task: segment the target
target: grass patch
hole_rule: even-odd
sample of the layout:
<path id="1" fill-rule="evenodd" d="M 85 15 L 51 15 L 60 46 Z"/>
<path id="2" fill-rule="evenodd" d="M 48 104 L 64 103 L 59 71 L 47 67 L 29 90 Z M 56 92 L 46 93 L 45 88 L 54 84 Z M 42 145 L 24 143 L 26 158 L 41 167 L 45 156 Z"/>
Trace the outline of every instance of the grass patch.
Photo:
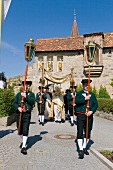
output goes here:
<path id="1" fill-rule="evenodd" d="M 103 150 L 99 152 L 110 161 L 113 163 L 113 149 L 112 151 L 108 150 Z"/>

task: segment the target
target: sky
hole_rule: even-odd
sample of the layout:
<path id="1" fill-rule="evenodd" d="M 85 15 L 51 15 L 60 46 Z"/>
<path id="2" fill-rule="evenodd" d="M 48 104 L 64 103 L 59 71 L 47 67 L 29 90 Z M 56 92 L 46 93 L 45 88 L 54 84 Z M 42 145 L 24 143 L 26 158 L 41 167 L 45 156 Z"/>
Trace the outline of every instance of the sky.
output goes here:
<path id="1" fill-rule="evenodd" d="M 76 12 L 76 18 L 78 29 L 79 35 L 81 35 L 89 33 L 102 32 L 104 33 L 113 32 L 113 0 L 12 0 L 7 16 L 2 26 L 2 44 L 0 54 L 0 72 L 4 72 L 7 79 L 8 78 L 24 74 L 25 70 L 26 64 L 24 53 L 24 45 L 30 38 L 34 38 L 34 44 L 38 39 L 42 38 L 69 37 L 71 34 L 72 27 L 74 19 L 74 9 Z"/>

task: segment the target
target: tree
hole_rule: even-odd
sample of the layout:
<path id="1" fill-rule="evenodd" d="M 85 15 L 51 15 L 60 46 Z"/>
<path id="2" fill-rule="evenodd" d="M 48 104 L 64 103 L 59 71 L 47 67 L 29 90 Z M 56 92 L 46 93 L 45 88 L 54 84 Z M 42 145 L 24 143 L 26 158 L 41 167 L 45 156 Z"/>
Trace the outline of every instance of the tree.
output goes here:
<path id="1" fill-rule="evenodd" d="M 106 88 L 107 87 L 103 87 L 101 84 L 99 91 L 99 98 L 110 98 L 110 96 L 107 91 Z"/>
<path id="2" fill-rule="evenodd" d="M 92 90 L 92 91 L 95 95 L 97 99 L 99 95 L 97 91 L 95 85 Z"/>

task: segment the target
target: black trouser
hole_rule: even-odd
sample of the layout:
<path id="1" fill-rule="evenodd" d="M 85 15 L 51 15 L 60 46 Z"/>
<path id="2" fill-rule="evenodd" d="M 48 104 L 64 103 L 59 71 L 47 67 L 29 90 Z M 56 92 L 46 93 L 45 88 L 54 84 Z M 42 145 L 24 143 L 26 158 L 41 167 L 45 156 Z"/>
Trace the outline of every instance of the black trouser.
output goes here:
<path id="1" fill-rule="evenodd" d="M 38 109 L 39 115 L 44 115 L 45 107 L 45 103 L 41 104 L 38 104 Z"/>
<path id="2" fill-rule="evenodd" d="M 83 132 L 85 136 L 86 138 L 86 120 L 87 118 L 85 114 L 77 114 L 77 139 L 83 139 Z M 93 116 L 92 114 L 89 118 L 88 116 L 88 138 L 90 138 L 90 136 L 93 124 Z"/>
<path id="3" fill-rule="evenodd" d="M 68 114 L 68 110 L 69 110 L 67 102 L 64 107 L 65 107 L 65 114 Z"/>
<path id="4" fill-rule="evenodd" d="M 69 105 L 69 112 L 70 116 L 76 115 L 75 112 L 75 107 L 74 105 L 74 109 L 72 105 Z M 74 112 L 74 113 L 73 114 L 73 112 Z"/>
<path id="5" fill-rule="evenodd" d="M 22 115 L 20 129 L 20 135 L 27 136 L 28 136 L 29 131 L 29 127 L 31 118 L 31 112 L 23 112 Z M 17 128 L 18 128 L 20 116 L 20 114 L 21 113 L 17 112 Z"/>

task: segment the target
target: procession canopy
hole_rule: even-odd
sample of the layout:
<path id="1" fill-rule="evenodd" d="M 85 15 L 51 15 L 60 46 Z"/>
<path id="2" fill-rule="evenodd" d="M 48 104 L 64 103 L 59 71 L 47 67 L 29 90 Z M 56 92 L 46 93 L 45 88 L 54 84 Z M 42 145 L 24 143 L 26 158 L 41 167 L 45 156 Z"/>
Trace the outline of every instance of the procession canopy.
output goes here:
<path id="1" fill-rule="evenodd" d="M 68 74 L 66 75 L 61 77 L 61 76 L 52 75 L 51 73 L 44 69 L 44 78 L 52 82 L 57 84 L 61 84 L 67 81 L 70 81 L 71 75 L 72 74 Z"/>

